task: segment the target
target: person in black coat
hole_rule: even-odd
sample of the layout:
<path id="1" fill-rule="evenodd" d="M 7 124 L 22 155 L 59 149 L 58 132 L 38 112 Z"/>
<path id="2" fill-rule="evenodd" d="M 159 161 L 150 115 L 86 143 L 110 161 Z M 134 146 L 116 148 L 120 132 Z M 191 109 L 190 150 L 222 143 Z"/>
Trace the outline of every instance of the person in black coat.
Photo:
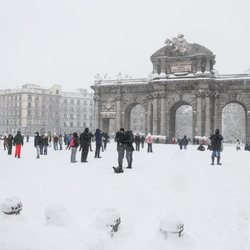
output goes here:
<path id="1" fill-rule="evenodd" d="M 9 133 L 7 140 L 8 155 L 11 155 L 12 153 L 13 139 L 14 139 L 12 135 L 10 134 Z"/>
<path id="2" fill-rule="evenodd" d="M 13 144 L 15 147 L 15 157 L 16 157 L 20 158 L 21 156 L 21 148 L 23 145 L 23 136 L 22 136 L 20 131 L 18 131 L 14 138 L 13 143 Z"/>
<path id="3" fill-rule="evenodd" d="M 180 140 L 179 145 L 180 145 L 180 149 L 182 149 L 182 146 L 185 150 L 186 148 L 187 150 L 188 140 L 186 136 L 185 134 L 184 137 Z"/>
<path id="4" fill-rule="evenodd" d="M 100 129 L 96 129 L 95 135 L 96 147 L 95 154 L 95 158 L 101 158 L 100 155 L 100 150 L 102 145 L 103 135 L 101 130 Z"/>
<path id="5" fill-rule="evenodd" d="M 140 151 L 140 148 L 141 138 L 139 134 L 140 133 L 137 133 L 134 138 L 135 143 L 136 147 L 136 151 Z"/>
<path id="6" fill-rule="evenodd" d="M 217 165 L 221 165 L 220 161 L 221 155 L 220 157 L 220 153 L 222 150 L 222 146 L 223 136 L 219 133 L 219 129 L 216 129 L 215 132 L 215 134 L 210 137 L 211 143 L 212 156 L 211 157 L 212 161 L 211 165 L 214 165 L 214 160 L 216 156 L 217 158 Z"/>
<path id="7" fill-rule="evenodd" d="M 107 146 L 108 141 L 109 143 L 109 138 L 110 138 L 107 132 L 106 131 L 103 135 L 103 138 L 104 150 L 106 150 Z"/>
<path id="8" fill-rule="evenodd" d="M 49 139 L 47 134 L 45 134 L 42 139 L 43 149 L 43 154 L 46 155 L 47 155 L 47 150 L 49 143 Z"/>
<path id="9" fill-rule="evenodd" d="M 42 144 L 42 140 L 40 134 L 39 136 L 39 132 L 37 132 L 35 133 L 34 142 L 34 146 L 36 149 L 37 153 L 37 157 L 36 157 L 37 159 L 40 158 L 40 152 L 41 154 L 40 148 Z"/>
<path id="10" fill-rule="evenodd" d="M 87 128 L 85 128 L 84 132 L 80 134 L 80 150 L 82 151 L 81 154 L 81 162 L 87 162 L 87 158 L 89 150 L 89 146 L 91 141 L 91 136 L 89 132 L 89 129 Z"/>
<path id="11" fill-rule="evenodd" d="M 130 130 L 125 133 L 125 143 L 126 141 L 125 145 L 126 157 L 128 165 L 127 169 L 128 168 L 131 169 L 132 167 L 133 156 L 134 146 L 133 148 L 134 137 L 133 132 Z"/>
<path id="12" fill-rule="evenodd" d="M 123 162 L 125 151 L 126 142 L 126 138 L 124 128 L 120 128 L 120 130 L 116 133 L 115 138 L 116 143 L 117 142 L 118 160 L 118 167 L 113 167 L 115 172 L 118 173 L 123 173 Z"/>

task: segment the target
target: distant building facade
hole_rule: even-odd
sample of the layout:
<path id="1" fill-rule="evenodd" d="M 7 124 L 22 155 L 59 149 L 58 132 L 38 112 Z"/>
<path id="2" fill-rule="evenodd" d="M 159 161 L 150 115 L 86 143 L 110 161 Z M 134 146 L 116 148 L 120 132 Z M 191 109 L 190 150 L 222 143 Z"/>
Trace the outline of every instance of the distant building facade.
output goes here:
<path id="1" fill-rule="evenodd" d="M 84 89 L 80 89 L 76 92 L 63 92 L 60 85 L 54 85 L 48 89 L 41 88 L 39 85 L 27 84 L 18 89 L 12 89 L 0 90 L 0 134 L 7 133 L 15 134 L 19 129 L 24 134 L 32 135 L 37 131 L 50 134 L 55 133 L 61 134 L 64 133 L 68 133 L 76 131 L 82 131 L 85 126 L 89 126 L 92 130 L 94 124 L 92 110 L 93 112 L 93 94 Z"/>

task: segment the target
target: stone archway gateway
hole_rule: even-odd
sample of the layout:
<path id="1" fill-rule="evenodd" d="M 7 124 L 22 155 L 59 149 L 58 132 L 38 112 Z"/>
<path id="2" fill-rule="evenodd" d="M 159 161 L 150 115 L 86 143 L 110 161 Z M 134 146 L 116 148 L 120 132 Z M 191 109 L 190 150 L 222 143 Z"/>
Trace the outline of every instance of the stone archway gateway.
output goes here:
<path id="1" fill-rule="evenodd" d="M 217 128 L 222 129 L 222 112 L 224 107 L 230 103 L 240 103 L 246 111 L 246 140 L 249 141 L 250 137 L 250 74 L 226 75 L 218 75 L 213 68 L 215 61 L 215 55 L 208 49 L 198 44 L 191 44 L 187 42 L 182 34 L 171 40 L 167 39 L 165 46 L 154 53 L 151 57 L 151 61 L 153 65 L 153 72 L 150 78 L 140 79 L 133 79 L 123 78 L 119 74 L 116 80 L 105 80 L 100 77 L 96 79 L 95 84 L 90 87 L 94 90 L 95 112 L 95 126 L 111 133 L 122 127 L 129 129 L 129 122 L 131 110 L 135 105 L 141 105 L 145 110 L 145 134 L 150 133 L 156 135 L 162 135 L 170 137 L 175 137 L 175 122 L 176 110 L 182 105 L 189 105 L 192 109 L 192 132 L 193 136 L 209 136 Z"/>

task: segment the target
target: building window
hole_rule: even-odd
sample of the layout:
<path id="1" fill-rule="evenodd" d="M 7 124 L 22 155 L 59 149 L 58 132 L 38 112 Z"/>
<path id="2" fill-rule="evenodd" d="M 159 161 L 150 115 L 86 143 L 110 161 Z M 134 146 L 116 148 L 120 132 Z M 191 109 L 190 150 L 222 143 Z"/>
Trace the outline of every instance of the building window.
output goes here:
<path id="1" fill-rule="evenodd" d="M 73 128 L 73 122 L 70 122 L 70 127 Z"/>
<path id="2" fill-rule="evenodd" d="M 57 94 L 59 94 L 59 90 L 57 88 L 56 93 Z"/>

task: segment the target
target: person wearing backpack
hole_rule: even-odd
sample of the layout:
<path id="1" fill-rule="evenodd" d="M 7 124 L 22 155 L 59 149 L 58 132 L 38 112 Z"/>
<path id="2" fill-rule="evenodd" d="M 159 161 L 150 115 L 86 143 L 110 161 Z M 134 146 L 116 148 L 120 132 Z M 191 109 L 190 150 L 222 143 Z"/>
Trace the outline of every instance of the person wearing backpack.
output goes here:
<path id="1" fill-rule="evenodd" d="M 216 129 L 215 132 L 215 134 L 210 137 L 211 143 L 212 156 L 211 157 L 212 161 L 211 165 L 214 165 L 214 160 L 216 156 L 217 158 L 217 165 L 221 165 L 220 158 L 221 160 L 221 156 L 220 153 L 222 150 L 222 146 L 223 136 L 219 133 L 219 129 Z"/>
<path id="2" fill-rule="evenodd" d="M 71 153 L 71 163 L 73 163 L 77 162 L 76 159 L 76 155 L 77 149 L 79 145 L 79 138 L 76 132 L 74 132 L 72 137 L 70 141 Z"/>

